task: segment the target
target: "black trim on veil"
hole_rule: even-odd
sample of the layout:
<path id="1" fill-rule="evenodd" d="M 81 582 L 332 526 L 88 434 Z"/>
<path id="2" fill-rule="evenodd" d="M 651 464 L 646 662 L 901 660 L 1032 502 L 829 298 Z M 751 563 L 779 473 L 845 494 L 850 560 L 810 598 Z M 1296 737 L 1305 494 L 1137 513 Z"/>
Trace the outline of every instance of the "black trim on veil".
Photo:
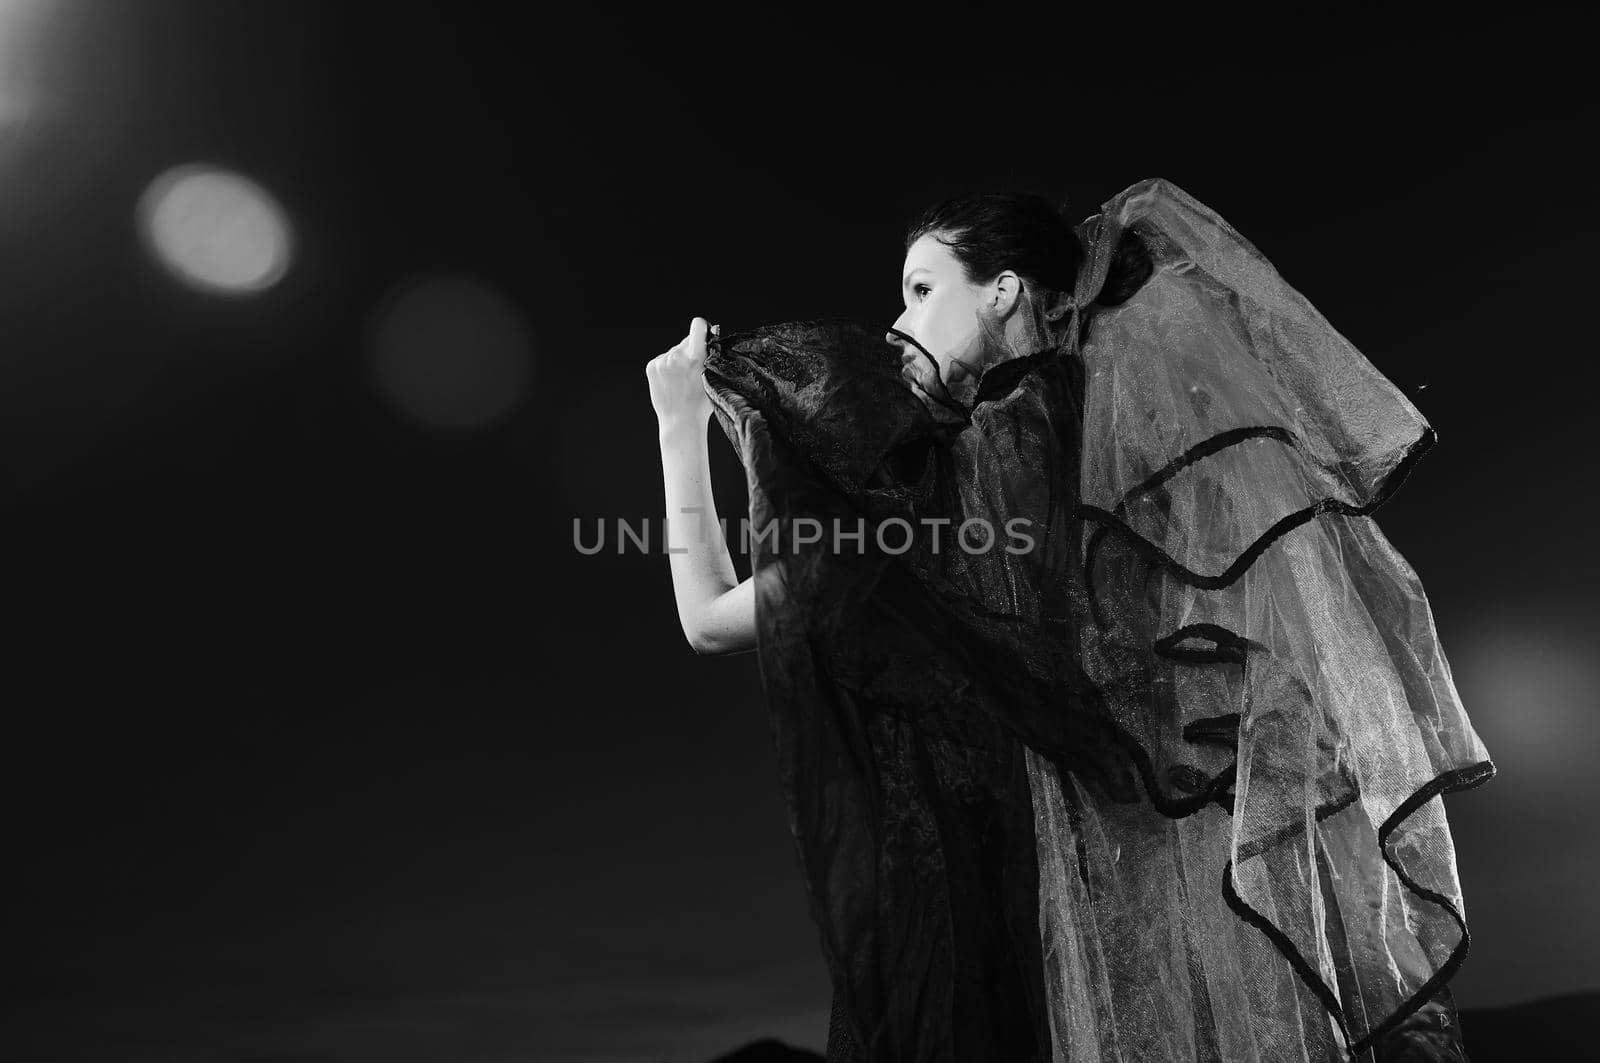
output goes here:
<path id="1" fill-rule="evenodd" d="M 1391 497 L 1437 437 L 1410 402 L 1220 217 L 1171 184 L 1157 180 L 1135 184 L 1090 221 L 1099 262 L 1105 262 L 1119 232 L 1134 227 L 1159 265 L 1138 297 L 1095 320 L 1083 349 L 1087 376 L 1082 516 L 1087 530 L 1083 560 L 1092 631 L 1104 634 L 1096 682 L 1188 717 L 1187 700 L 1208 714 L 1221 690 L 1241 711 L 1234 821 L 1221 887 L 1229 908 L 1262 932 L 1333 1019 L 1350 1054 L 1359 1056 L 1425 1006 L 1459 968 L 1470 946 L 1444 806 L 1431 798 L 1486 782 L 1495 769 L 1461 706 L 1417 575 L 1367 518 Z M 1321 862 L 1335 834 L 1340 844 L 1380 855 L 1384 864 L 1355 877 L 1393 899 L 1401 918 L 1362 921 L 1367 899 Z M 1188 674 L 1218 670 L 1215 658 L 1173 656 L 1174 633 L 1198 631 L 1228 656 L 1229 680 L 1195 683 Z M 1129 637 L 1148 639 L 1153 653 L 1135 666 L 1115 656 Z M 1108 619 L 1104 593 L 1113 586 L 1127 617 Z M 1356 941 L 1337 944 L 1317 928 L 1335 921 Z M 1289 878 L 1308 886 L 1298 907 L 1282 895 Z M 1236 880 L 1239 866 L 1254 866 L 1245 889 Z"/>
<path id="2" fill-rule="evenodd" d="M 835 996 L 830 1047 L 854 1042 L 862 1060 L 1320 1059 L 1375 1047 L 1435 997 L 1464 960 L 1469 943 L 1441 794 L 1483 783 L 1495 770 L 1460 705 L 1417 577 L 1369 521 L 1435 437 L 1415 409 L 1223 220 L 1165 181 L 1134 184 L 1079 229 L 1090 252 L 1062 349 L 1007 352 L 983 374 L 970 405 L 922 401 L 906 387 L 884 329 L 843 319 L 786 323 L 714 339 L 705 376 L 718 421 L 745 464 L 753 528 L 778 528 L 777 541 L 753 540 L 759 657 L 790 826 Z M 1118 239 L 1130 227 L 1148 244 L 1156 271 L 1135 297 L 1112 309 L 1091 305 Z M 1020 519 L 1033 538 L 1029 551 L 948 549 L 961 522 L 982 517 L 997 531 Z M 806 521 L 866 527 L 862 551 L 802 540 Z M 943 552 L 927 522 L 948 521 Z M 886 549 L 873 528 L 895 527 Z"/>

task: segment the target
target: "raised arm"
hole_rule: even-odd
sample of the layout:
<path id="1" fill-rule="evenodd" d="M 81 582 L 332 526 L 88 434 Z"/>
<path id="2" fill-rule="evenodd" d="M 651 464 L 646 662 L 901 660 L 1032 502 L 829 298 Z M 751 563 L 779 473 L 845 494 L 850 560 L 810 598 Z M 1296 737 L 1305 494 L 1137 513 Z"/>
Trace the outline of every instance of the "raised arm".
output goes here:
<path id="1" fill-rule="evenodd" d="M 736 582 L 736 574 L 717 516 L 709 474 L 707 431 L 712 408 L 703 383 L 707 321 L 696 316 L 684 341 L 647 363 L 647 376 L 657 417 L 662 464 L 670 564 L 679 619 L 690 646 L 699 654 L 725 654 L 753 650 L 756 645 L 753 581 Z"/>

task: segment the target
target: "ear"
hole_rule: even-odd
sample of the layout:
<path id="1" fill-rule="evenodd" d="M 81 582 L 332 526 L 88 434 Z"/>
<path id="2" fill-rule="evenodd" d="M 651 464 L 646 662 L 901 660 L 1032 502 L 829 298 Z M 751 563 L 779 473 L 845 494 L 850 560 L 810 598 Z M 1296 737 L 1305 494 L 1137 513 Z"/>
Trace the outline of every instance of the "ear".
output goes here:
<path id="1" fill-rule="evenodd" d="M 992 292 L 988 308 L 1000 318 L 1007 317 L 1020 303 L 1022 291 L 1022 281 L 1016 273 L 1010 270 L 1002 270 L 991 283 Z"/>

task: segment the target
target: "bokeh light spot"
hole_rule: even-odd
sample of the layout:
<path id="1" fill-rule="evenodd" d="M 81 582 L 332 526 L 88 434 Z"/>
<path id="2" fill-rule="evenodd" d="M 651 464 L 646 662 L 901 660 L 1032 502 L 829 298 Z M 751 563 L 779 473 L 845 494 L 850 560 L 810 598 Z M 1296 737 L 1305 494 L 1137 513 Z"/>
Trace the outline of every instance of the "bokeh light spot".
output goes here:
<path id="1" fill-rule="evenodd" d="M 524 396 L 530 372 L 530 354 L 527 329 L 514 306 L 488 285 L 466 276 L 439 275 L 408 281 L 390 295 L 376 314 L 370 334 L 370 357 L 375 380 L 382 395 L 404 415 L 430 428 L 445 431 L 467 431 L 486 428 L 510 413 Z"/>
<path id="2" fill-rule="evenodd" d="M 1600 746 L 1600 713 L 1595 710 L 1594 691 L 1600 687 L 1600 667 L 1592 650 L 1593 637 L 1584 620 L 1575 618 L 1564 625 L 1555 617 L 1499 603 L 1497 610 L 1486 610 L 1478 628 L 1470 630 L 1450 654 L 1462 698 L 1479 735 L 1504 776 L 1517 779 L 1518 792 L 1548 801 L 1558 789 L 1570 797 L 1574 791 L 1600 792 L 1600 779 L 1592 769 L 1593 751 Z"/>
<path id="3" fill-rule="evenodd" d="M 140 232 L 154 256 L 180 280 L 200 290 L 218 294 L 249 294 L 269 288 L 285 274 L 290 260 L 290 232 L 285 212 L 262 187 L 241 175 L 199 164 L 176 167 L 158 176 L 142 195 L 136 211 Z"/>

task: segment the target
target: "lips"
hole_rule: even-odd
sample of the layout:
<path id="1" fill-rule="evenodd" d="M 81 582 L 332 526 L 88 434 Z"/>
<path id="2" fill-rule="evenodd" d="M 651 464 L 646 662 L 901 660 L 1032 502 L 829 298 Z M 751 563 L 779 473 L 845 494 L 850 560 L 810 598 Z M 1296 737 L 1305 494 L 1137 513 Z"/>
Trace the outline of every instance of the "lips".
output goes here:
<path id="1" fill-rule="evenodd" d="M 914 352 L 909 354 L 902 355 L 901 378 L 909 384 L 924 388 L 923 376 L 918 367 L 922 357 Z"/>
<path id="2" fill-rule="evenodd" d="M 911 359 L 904 361 L 902 366 L 901 377 L 925 402 L 940 405 L 949 400 L 949 392 L 937 374 L 928 369 L 923 358 L 914 354 Z"/>
<path id="3" fill-rule="evenodd" d="M 890 341 L 900 344 L 901 379 L 924 395 L 935 399 L 948 393 L 937 368 L 931 368 L 931 358 L 918 347 L 908 344 L 909 337 L 890 331 Z"/>

